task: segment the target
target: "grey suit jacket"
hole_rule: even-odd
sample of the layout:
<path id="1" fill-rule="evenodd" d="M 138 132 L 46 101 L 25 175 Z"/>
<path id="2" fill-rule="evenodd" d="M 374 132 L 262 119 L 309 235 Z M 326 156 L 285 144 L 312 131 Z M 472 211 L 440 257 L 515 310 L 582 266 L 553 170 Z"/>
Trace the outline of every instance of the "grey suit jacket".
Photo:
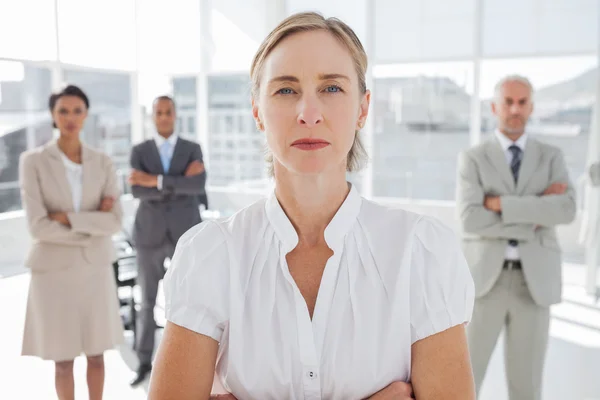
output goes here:
<path id="1" fill-rule="evenodd" d="M 501 272 L 508 240 L 515 239 L 519 241 L 519 252 L 525 278 L 534 301 L 541 306 L 548 306 L 561 301 L 561 253 L 555 230 L 556 225 L 569 223 L 575 218 L 576 210 L 575 192 L 569 177 L 561 150 L 528 137 L 516 186 L 502 148 L 494 136 L 483 143 L 460 154 L 458 166 L 457 189 L 457 211 L 463 234 L 463 249 L 474 279 L 477 298 L 486 295 L 494 285 Z M 502 213 L 497 213 L 483 207 L 485 195 L 501 196 Z M 569 183 L 566 194 L 542 196 L 543 192 L 553 183 Z"/>
<path id="2" fill-rule="evenodd" d="M 132 150 L 130 162 L 132 168 L 154 175 L 163 175 L 163 190 L 132 185 L 132 195 L 140 200 L 136 215 L 133 232 L 133 239 L 136 245 L 143 246 L 153 246 L 161 244 L 167 239 L 175 244 L 183 233 L 195 225 L 201 222 L 199 207 L 201 196 L 205 195 L 206 171 L 199 175 L 188 177 L 184 176 L 186 168 L 194 160 L 203 161 L 201 148 L 198 144 L 178 137 L 174 150 L 170 166 L 168 171 L 164 171 L 156 145 L 153 139 L 138 144 Z"/>

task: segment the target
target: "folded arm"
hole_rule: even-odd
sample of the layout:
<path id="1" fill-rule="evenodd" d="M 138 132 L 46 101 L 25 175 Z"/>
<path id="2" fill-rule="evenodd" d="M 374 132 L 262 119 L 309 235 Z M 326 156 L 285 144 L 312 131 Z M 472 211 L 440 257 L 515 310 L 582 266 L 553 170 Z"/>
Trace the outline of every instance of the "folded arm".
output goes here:
<path id="1" fill-rule="evenodd" d="M 486 209 L 484 205 L 485 193 L 479 178 L 477 167 L 475 163 L 467 153 L 462 153 L 459 157 L 457 183 L 457 199 L 456 206 L 463 232 L 478 235 L 484 237 L 502 239 L 533 240 L 535 236 L 535 225 L 532 223 L 508 223 L 496 212 Z"/>
<path id="2" fill-rule="evenodd" d="M 566 191 L 562 194 L 557 194 L 534 196 L 502 196 L 500 199 L 502 211 L 502 220 L 508 224 L 533 224 L 546 227 L 551 227 L 561 224 L 568 224 L 574 220 L 576 213 L 576 206 L 575 191 L 572 184 L 569 179 L 568 173 L 562 153 L 557 152 L 551 162 L 551 167 L 550 184 L 555 183 L 567 183 Z"/>
<path id="3" fill-rule="evenodd" d="M 68 227 L 56 221 L 50 219 L 41 194 L 35 162 L 34 158 L 34 154 L 21 155 L 19 168 L 21 196 L 23 205 L 27 219 L 28 226 L 31 236 L 38 241 L 55 244 L 86 247 L 89 245 L 91 235 L 74 231 Z"/>
<path id="4" fill-rule="evenodd" d="M 102 192 L 104 197 L 109 197 L 114 199 L 113 206 L 110 211 L 88 211 L 68 213 L 67 215 L 73 231 L 88 234 L 94 236 L 110 236 L 120 231 L 122 227 L 122 208 L 120 202 L 120 192 L 116 172 L 112 162 L 107 155 L 105 162 L 105 169 L 107 173 L 107 179 Z"/>
<path id="5" fill-rule="evenodd" d="M 200 173 L 202 174 L 191 176 L 163 176 L 163 190 L 176 195 L 201 195 L 205 193 L 206 171 Z"/>
<path id="6" fill-rule="evenodd" d="M 146 187 L 139 185 L 132 184 L 131 189 L 132 195 L 136 198 L 144 200 L 159 200 L 164 197 L 164 193 L 155 187 Z M 132 150 L 130 158 L 130 165 L 132 169 L 141 171 L 143 169 L 141 163 L 141 157 L 136 146 Z"/>
<path id="7" fill-rule="evenodd" d="M 134 197 L 144 199 L 161 199 L 167 196 L 178 195 L 184 195 L 197 196 L 205 193 L 206 173 L 202 161 L 202 153 L 199 145 L 196 145 L 186 172 L 183 176 L 161 175 L 162 182 L 159 181 L 159 176 L 146 173 L 142 170 L 137 152 L 134 147 L 131 157 L 131 164 L 133 171 L 130 180 Z"/>
<path id="8" fill-rule="evenodd" d="M 177 195 L 201 195 L 205 193 L 205 185 L 207 176 L 203 164 L 202 152 L 200 147 L 197 143 L 192 154 L 190 163 L 197 161 L 201 166 L 201 173 L 188 176 L 169 176 L 167 175 L 163 176 L 163 189 L 167 192 Z"/>

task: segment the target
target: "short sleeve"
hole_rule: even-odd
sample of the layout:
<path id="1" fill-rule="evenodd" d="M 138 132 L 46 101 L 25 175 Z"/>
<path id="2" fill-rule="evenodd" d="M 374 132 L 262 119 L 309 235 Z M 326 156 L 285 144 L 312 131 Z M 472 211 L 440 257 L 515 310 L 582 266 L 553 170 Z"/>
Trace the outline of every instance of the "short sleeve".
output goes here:
<path id="1" fill-rule="evenodd" d="M 165 306 L 166 319 L 175 324 L 212 338 L 220 342 L 223 331 L 229 320 L 229 281 L 230 269 L 226 238 L 220 227 L 214 221 L 206 221 L 192 228 L 183 235 L 178 242 L 173 259 L 164 280 Z"/>
<path id="2" fill-rule="evenodd" d="M 410 296 L 411 330 L 411 343 L 470 321 L 473 309 L 474 297 L 474 283 L 456 235 L 451 229 L 435 219 L 428 217 L 422 217 L 416 224 L 411 261 Z"/>

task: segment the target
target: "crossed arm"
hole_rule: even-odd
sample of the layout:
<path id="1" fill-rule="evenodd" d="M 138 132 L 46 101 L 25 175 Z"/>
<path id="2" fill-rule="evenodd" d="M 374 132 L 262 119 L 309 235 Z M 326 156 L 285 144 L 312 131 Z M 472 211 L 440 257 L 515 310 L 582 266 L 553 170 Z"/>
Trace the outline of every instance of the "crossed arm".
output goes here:
<path id="1" fill-rule="evenodd" d="M 108 174 L 108 178 L 103 190 L 104 196 L 98 211 L 66 212 L 50 212 L 46 209 L 39 184 L 38 176 L 34 159 L 34 155 L 23 155 L 20 160 L 20 184 L 22 200 L 26 213 L 29 230 L 33 238 L 43 242 L 63 245 L 84 247 L 88 246 L 92 236 L 109 236 L 121 229 L 122 210 L 118 201 L 119 192 L 116 174 L 108 156 L 105 164 Z"/>
<path id="2" fill-rule="evenodd" d="M 552 161 L 551 168 L 550 186 L 540 195 L 516 196 L 490 196 L 485 193 L 481 183 L 476 162 L 466 153 L 462 153 L 459 157 L 457 184 L 457 209 L 464 232 L 491 238 L 525 240 L 532 240 L 535 236 L 535 231 L 538 226 L 549 227 L 570 222 L 574 219 L 576 211 L 575 195 L 574 190 L 568 179 L 568 174 L 564 160 L 559 152 Z"/>
<path id="3" fill-rule="evenodd" d="M 387 387 L 367 398 L 371 400 L 407 400 L 415 398 L 419 400 L 475 400 L 475 394 L 464 326 L 459 325 L 416 342 L 412 345 L 412 385 L 404 382 L 393 382 Z M 188 400 L 212 399 L 235 400 L 233 395 L 211 395 L 218 348 L 218 344 L 215 340 L 172 323 L 168 321 L 158 351 L 149 389 L 149 400 Z"/>
<path id="4" fill-rule="evenodd" d="M 202 160 L 201 148 L 197 146 L 192 155 L 193 160 L 188 166 L 183 176 L 175 176 L 163 175 L 162 180 L 162 191 L 158 187 L 158 175 L 154 175 L 144 172 L 142 166 L 140 157 L 137 148 L 133 148 L 131 156 L 130 163 L 133 170 L 130 175 L 129 182 L 132 186 L 132 193 L 134 197 L 142 199 L 161 199 L 167 194 L 201 195 L 205 193 L 206 172 Z"/>

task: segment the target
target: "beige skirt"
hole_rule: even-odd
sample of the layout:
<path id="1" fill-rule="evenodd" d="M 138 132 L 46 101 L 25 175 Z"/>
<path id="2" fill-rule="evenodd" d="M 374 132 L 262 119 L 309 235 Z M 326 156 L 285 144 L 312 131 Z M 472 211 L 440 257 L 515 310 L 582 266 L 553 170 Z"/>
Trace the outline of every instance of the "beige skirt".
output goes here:
<path id="1" fill-rule="evenodd" d="M 32 271 L 28 297 L 23 341 L 22 354 L 28 356 L 36 356 L 46 360 L 59 361 L 71 360 L 82 354 L 90 356 L 99 355 L 123 342 L 123 329 L 119 311 L 116 284 L 111 266 L 102 267 L 86 265 L 85 266 L 40 273 Z"/>

